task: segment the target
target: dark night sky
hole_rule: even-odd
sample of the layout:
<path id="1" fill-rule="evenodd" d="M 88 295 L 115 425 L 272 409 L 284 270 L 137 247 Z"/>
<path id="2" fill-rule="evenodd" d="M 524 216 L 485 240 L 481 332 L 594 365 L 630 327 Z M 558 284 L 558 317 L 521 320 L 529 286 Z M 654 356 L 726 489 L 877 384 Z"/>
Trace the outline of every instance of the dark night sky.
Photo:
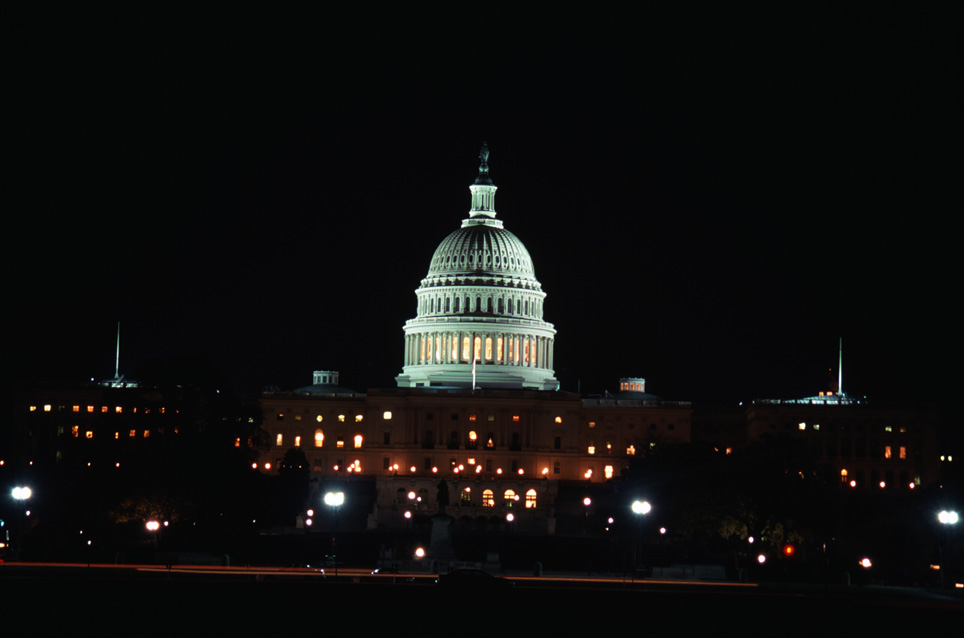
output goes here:
<path id="1" fill-rule="evenodd" d="M 565 390 L 612 391 L 620 375 L 646 376 L 649 390 L 668 398 L 736 401 L 761 397 L 797 398 L 825 389 L 841 336 L 845 343 L 845 390 L 873 397 L 919 398 L 956 392 L 960 284 L 956 230 L 962 207 L 962 62 L 959 13 L 939 8 L 913 14 L 872 7 L 778 13 L 525 16 L 517 13 L 351 15 L 168 15 L 130 9 L 127 15 L 9 9 L 4 28 L 3 200 L 13 373 L 27 379 L 79 380 L 112 376 L 116 321 L 122 321 L 122 370 L 131 373 L 151 359 L 191 355 L 210 360 L 237 389 L 306 385 L 313 369 L 338 369 L 350 388 L 391 387 L 401 367 L 402 323 L 415 314 L 415 291 L 437 244 L 466 217 L 480 142 L 489 141 L 499 217 L 528 247 L 547 296 L 546 319 L 557 326 L 556 370 Z"/>

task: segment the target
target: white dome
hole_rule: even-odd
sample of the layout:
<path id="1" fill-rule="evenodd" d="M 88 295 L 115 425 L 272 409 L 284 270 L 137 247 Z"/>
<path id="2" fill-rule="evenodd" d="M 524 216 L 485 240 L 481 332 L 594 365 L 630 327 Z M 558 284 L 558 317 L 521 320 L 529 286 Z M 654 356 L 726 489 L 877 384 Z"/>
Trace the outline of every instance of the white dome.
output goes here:
<path id="1" fill-rule="evenodd" d="M 471 187 L 472 205 L 469 218 L 463 220 L 461 227 L 447 236 L 435 251 L 427 274 L 416 292 L 418 303 L 417 317 L 405 323 L 405 365 L 397 381 L 400 387 L 458 387 L 471 386 L 508 388 L 521 387 L 551 390 L 559 389 L 551 368 L 554 327 L 542 320 L 544 294 L 535 274 L 531 257 L 522 242 L 495 218 L 494 197 L 496 189 L 488 177 L 487 148 L 483 146 L 479 177 Z"/>

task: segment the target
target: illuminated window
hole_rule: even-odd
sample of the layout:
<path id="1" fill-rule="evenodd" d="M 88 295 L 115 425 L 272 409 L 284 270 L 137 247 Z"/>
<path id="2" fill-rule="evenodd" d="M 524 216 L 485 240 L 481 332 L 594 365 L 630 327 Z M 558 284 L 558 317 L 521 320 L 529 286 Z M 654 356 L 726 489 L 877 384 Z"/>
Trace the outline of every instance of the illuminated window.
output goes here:
<path id="1" fill-rule="evenodd" d="M 460 499 L 462 503 L 467 505 L 471 503 L 471 487 L 465 487 L 461 492 Z"/>
<path id="2" fill-rule="evenodd" d="M 45 404 L 43 408 L 43 411 L 46 412 L 51 412 L 52 408 L 52 405 L 48 404 Z M 106 412 L 106 408 L 105 406 L 105 410 Z"/>
<path id="3" fill-rule="evenodd" d="M 85 438 L 90 439 L 94 438 L 93 437 L 93 433 L 91 430 L 87 430 L 86 432 L 85 430 Z"/>
<path id="4" fill-rule="evenodd" d="M 359 422 L 363 421 L 364 416 L 360 414 L 356 414 L 354 418 L 356 423 Z"/>
<path id="5" fill-rule="evenodd" d="M 93 405 L 88 405 L 87 408 L 87 412 L 89 413 L 93 413 L 95 408 L 94 407 Z"/>
<path id="6" fill-rule="evenodd" d="M 357 450 L 357 448 L 361 448 L 363 443 L 363 436 L 360 434 L 356 434 L 354 437 L 354 446 Z"/>
<path id="7" fill-rule="evenodd" d="M 554 422 L 557 423 L 562 423 L 562 418 L 561 416 L 557 416 L 554 418 Z"/>
<path id="8" fill-rule="evenodd" d="M 465 336 L 463 339 L 462 356 L 462 360 L 469 360 L 471 357 L 471 340 L 469 336 Z"/>
<path id="9" fill-rule="evenodd" d="M 475 414 L 471 414 L 469 417 L 469 421 L 473 422 L 477 420 L 477 416 Z"/>
<path id="10" fill-rule="evenodd" d="M 71 434 L 74 438 L 78 438 L 79 436 L 79 426 L 75 425 L 71 427 Z"/>
<path id="11" fill-rule="evenodd" d="M 314 436 L 314 445 L 317 449 L 323 447 L 324 439 L 324 432 L 320 429 L 316 429 Z"/>
<path id="12" fill-rule="evenodd" d="M 512 507 L 518 498 L 514 490 L 509 489 L 504 492 L 504 505 L 507 507 Z"/>
<path id="13" fill-rule="evenodd" d="M 234 444 L 234 447 L 239 448 L 241 447 L 241 441 L 240 437 L 236 437 Z"/>
<path id="14" fill-rule="evenodd" d="M 612 465 L 607 465 L 604 468 L 605 479 L 613 479 L 614 469 Z"/>
<path id="15" fill-rule="evenodd" d="M 276 420 L 278 421 L 282 421 L 284 418 L 284 413 L 278 413 L 276 416 Z"/>
<path id="16" fill-rule="evenodd" d="M 343 448 L 344 446 L 344 441 L 342 436 L 338 436 L 336 440 L 336 448 Z"/>
<path id="17" fill-rule="evenodd" d="M 345 416 L 344 414 L 340 414 L 337 418 L 339 422 L 344 422 L 345 420 Z"/>
<path id="18" fill-rule="evenodd" d="M 537 505 L 537 493 L 534 489 L 530 489 L 526 492 L 525 507 L 528 509 L 535 508 Z"/>
<path id="19" fill-rule="evenodd" d="M 888 459 L 892 458 L 892 450 L 891 446 L 885 446 L 884 451 L 884 459 Z"/>
<path id="20" fill-rule="evenodd" d="M 316 422 L 320 423 L 321 422 L 323 421 L 323 416 L 319 414 L 319 415 L 316 416 Z"/>
<path id="21" fill-rule="evenodd" d="M 899 458 L 903 459 L 907 459 L 906 453 L 907 455 L 907 451 L 905 446 L 900 446 L 899 451 Z"/>
<path id="22" fill-rule="evenodd" d="M 594 429 L 596 425 L 597 424 L 593 421 L 588 422 L 588 426 L 590 429 Z"/>
<path id="23" fill-rule="evenodd" d="M 804 422 L 802 422 L 798 424 L 798 429 L 802 431 L 806 430 L 806 423 Z"/>
<path id="24" fill-rule="evenodd" d="M 588 454 L 593 455 L 595 454 L 595 446 L 593 445 L 589 445 L 587 449 Z"/>
<path id="25" fill-rule="evenodd" d="M 485 489 L 482 494 L 482 507 L 495 507 L 494 495 L 493 491 L 490 489 Z"/>
<path id="26" fill-rule="evenodd" d="M 485 361 L 491 361 L 493 357 L 492 342 L 491 336 L 485 339 Z"/>
<path id="27" fill-rule="evenodd" d="M 119 431 L 115 431 L 115 440 L 118 440 L 119 438 Z"/>
<path id="28" fill-rule="evenodd" d="M 104 405 L 106 406 L 102 406 L 101 411 L 103 413 L 107 413 L 109 410 L 108 406 Z M 44 407 L 49 408 L 49 406 L 46 406 Z"/>
<path id="29" fill-rule="evenodd" d="M 392 412 L 390 411 L 385 411 L 383 414 L 383 419 L 386 420 L 391 420 L 392 418 Z"/>
<path id="30" fill-rule="evenodd" d="M 79 405 L 75 405 L 72 407 L 72 411 L 74 412 L 78 412 L 80 411 L 80 407 Z"/>
<path id="31" fill-rule="evenodd" d="M 294 446 L 296 447 L 300 447 L 301 443 L 301 436 L 299 435 L 295 435 L 294 440 Z"/>
<path id="32" fill-rule="evenodd" d="M 280 447 L 281 446 L 283 445 L 283 434 L 281 433 L 277 433 L 276 436 L 276 446 Z"/>
<path id="33" fill-rule="evenodd" d="M 513 415 L 512 417 L 512 421 L 515 422 L 519 422 L 520 418 L 519 415 Z"/>
<path id="34" fill-rule="evenodd" d="M 136 438 L 136 430 L 132 429 L 129 432 L 129 438 Z"/>
<path id="35" fill-rule="evenodd" d="M 150 430 L 144 430 L 143 433 L 143 438 L 149 438 L 150 434 Z"/>
<path id="36" fill-rule="evenodd" d="M 636 451 L 634 445 L 630 444 L 627 448 L 626 450 L 626 454 L 630 456 L 634 456 Z"/>

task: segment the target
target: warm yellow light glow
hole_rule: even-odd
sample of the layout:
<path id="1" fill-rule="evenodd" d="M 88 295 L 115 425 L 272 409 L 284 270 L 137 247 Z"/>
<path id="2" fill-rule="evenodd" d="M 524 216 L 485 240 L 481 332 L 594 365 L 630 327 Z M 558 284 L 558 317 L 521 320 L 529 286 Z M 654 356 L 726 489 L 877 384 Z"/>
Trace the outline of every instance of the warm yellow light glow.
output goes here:
<path id="1" fill-rule="evenodd" d="M 318 448 L 323 447 L 324 439 L 324 435 L 323 431 L 319 429 L 315 431 L 314 438 L 314 445 Z"/>
<path id="2" fill-rule="evenodd" d="M 554 418 L 554 422 L 557 423 L 562 423 L 562 418 L 561 416 L 557 416 Z"/>
<path id="3" fill-rule="evenodd" d="M 390 411 L 385 411 L 383 414 L 383 419 L 386 420 L 391 420 L 392 418 L 392 412 Z"/>
<path id="4" fill-rule="evenodd" d="M 294 446 L 296 447 L 300 447 L 301 443 L 301 436 L 297 434 L 294 438 Z"/>
<path id="5" fill-rule="evenodd" d="M 276 436 L 276 446 L 281 447 L 283 444 L 283 434 L 281 433 L 277 433 Z"/>
<path id="6" fill-rule="evenodd" d="M 589 445 L 587 449 L 588 454 L 593 455 L 595 454 L 595 446 L 593 445 Z"/>
<path id="7" fill-rule="evenodd" d="M 526 494 L 525 508 L 530 509 L 537 507 L 537 493 L 535 489 L 529 489 Z"/>
<path id="8" fill-rule="evenodd" d="M 363 436 L 360 434 L 356 434 L 354 437 L 354 446 L 357 450 L 357 448 L 361 448 L 363 444 Z"/>
<path id="9" fill-rule="evenodd" d="M 606 479 L 613 479 L 614 469 L 612 465 L 606 465 L 604 468 L 604 474 Z"/>
<path id="10" fill-rule="evenodd" d="M 356 414 L 354 418 L 354 419 L 356 423 L 359 422 L 363 421 L 364 416 L 361 414 Z"/>
<path id="11" fill-rule="evenodd" d="M 344 422 L 345 420 L 345 416 L 344 414 L 340 414 L 337 416 L 337 420 L 340 422 Z"/>

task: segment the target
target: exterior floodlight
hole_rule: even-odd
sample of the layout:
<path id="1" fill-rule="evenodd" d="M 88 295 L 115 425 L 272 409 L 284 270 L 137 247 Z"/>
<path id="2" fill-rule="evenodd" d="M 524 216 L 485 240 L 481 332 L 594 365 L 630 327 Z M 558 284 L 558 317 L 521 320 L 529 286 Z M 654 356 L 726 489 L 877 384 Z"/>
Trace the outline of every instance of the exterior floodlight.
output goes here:
<path id="1" fill-rule="evenodd" d="M 345 496 L 343 492 L 329 492 L 324 495 L 324 501 L 326 505 L 330 506 L 335 507 L 343 505 L 345 500 Z"/>
<path id="2" fill-rule="evenodd" d="M 18 486 L 13 488 L 11 493 L 13 498 L 16 500 L 26 500 L 32 497 L 32 491 L 30 487 L 22 487 Z"/>
<path id="3" fill-rule="evenodd" d="M 647 501 L 640 501 L 638 500 L 633 502 L 631 508 L 634 513 L 640 515 L 645 515 L 651 512 L 652 508 L 651 504 Z"/>
<path id="4" fill-rule="evenodd" d="M 958 523 L 959 519 L 959 514 L 955 511 L 941 511 L 938 515 L 938 519 L 940 523 L 945 524 L 950 524 L 952 525 Z"/>

